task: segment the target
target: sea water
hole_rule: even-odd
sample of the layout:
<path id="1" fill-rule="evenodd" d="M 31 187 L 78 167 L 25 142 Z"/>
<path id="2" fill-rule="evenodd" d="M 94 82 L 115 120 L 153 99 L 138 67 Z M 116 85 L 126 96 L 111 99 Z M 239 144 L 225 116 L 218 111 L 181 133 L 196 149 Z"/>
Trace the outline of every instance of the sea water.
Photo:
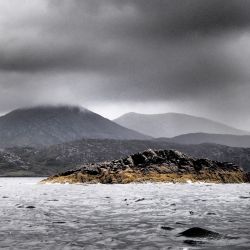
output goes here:
<path id="1" fill-rule="evenodd" d="M 134 184 L 114 184 L 110 185 L 98 184 L 81 185 L 59 184 L 39 184 L 40 178 L 0 178 L 0 249 L 91 249 L 217 249 L 250 249 L 250 184 L 211 184 L 199 183 L 177 184 L 156 183 Z M 199 227 L 220 233 L 222 237 L 218 239 L 196 238 L 188 238 L 178 235 L 183 231 L 192 227 Z"/>

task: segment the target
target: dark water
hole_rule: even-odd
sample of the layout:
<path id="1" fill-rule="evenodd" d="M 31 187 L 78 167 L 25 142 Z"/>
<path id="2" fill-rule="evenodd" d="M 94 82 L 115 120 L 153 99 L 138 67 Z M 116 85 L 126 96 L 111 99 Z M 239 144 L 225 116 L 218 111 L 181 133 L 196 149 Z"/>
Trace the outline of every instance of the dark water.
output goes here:
<path id="1" fill-rule="evenodd" d="M 37 184 L 40 179 L 36 178 L 0 178 L 0 249 L 112 249 L 250 249 L 250 184 L 229 185 L 187 184 L 138 184 L 116 185 L 60 185 L 55 184 L 45 185 Z M 195 226 L 205 228 L 219 233 L 223 236 L 219 239 L 193 238 L 179 237 L 178 233 Z"/>

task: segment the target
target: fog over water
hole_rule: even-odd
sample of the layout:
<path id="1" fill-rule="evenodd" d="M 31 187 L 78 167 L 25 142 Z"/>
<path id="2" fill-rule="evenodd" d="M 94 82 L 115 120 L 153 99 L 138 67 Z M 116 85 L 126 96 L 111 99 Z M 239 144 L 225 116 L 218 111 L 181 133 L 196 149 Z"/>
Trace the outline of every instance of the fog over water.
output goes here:
<path id="1" fill-rule="evenodd" d="M 249 231 L 250 227 L 250 218 L 249 214 L 250 204 L 249 184 L 146 184 L 106 185 L 101 184 L 89 185 L 38 184 L 41 178 L 0 178 L 0 249 L 7 249 L 150 249 L 193 249 L 197 248 L 212 249 L 219 247 L 226 249 L 249 249 L 250 241 Z M 219 239 L 207 239 L 178 237 L 178 233 L 195 226 L 205 228 L 220 233 L 223 237 Z"/>

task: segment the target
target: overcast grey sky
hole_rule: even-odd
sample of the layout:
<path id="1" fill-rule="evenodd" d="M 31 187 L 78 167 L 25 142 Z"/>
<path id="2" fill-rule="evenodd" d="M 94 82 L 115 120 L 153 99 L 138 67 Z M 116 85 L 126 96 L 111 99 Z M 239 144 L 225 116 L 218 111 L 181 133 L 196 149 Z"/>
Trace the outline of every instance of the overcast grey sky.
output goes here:
<path id="1" fill-rule="evenodd" d="M 109 118 L 114 118 L 126 112 L 132 111 L 146 113 L 181 112 L 215 119 L 243 129 L 250 129 L 250 0 L 97 0 L 0 0 L 0 114 L 19 107 L 41 104 L 55 104 L 59 103 L 78 104 L 88 108 Z"/>

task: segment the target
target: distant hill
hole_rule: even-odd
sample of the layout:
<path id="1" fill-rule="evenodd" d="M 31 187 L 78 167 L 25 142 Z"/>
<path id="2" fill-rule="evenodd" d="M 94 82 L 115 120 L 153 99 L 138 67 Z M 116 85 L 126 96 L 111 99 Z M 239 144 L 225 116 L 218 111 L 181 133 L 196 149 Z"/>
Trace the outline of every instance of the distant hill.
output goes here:
<path id="1" fill-rule="evenodd" d="M 118 124 L 123 126 L 154 137 L 172 137 L 184 134 L 195 133 L 200 133 L 223 134 L 230 134 L 241 135 L 250 134 L 249 132 L 243 131 L 226 125 L 221 123 L 210 120 L 205 118 L 197 117 L 189 115 L 176 113 L 154 114 L 144 114 L 132 113 L 128 113 L 114 120 Z"/>
<path id="2" fill-rule="evenodd" d="M 82 138 L 115 139 L 149 139 L 150 137 L 123 127 L 95 113 L 83 108 L 70 106 L 42 106 L 38 107 L 28 108 L 15 110 L 1 117 L 0 118 L 0 148 L 15 146 L 44 146 L 61 143 L 69 141 L 78 140 Z"/>
<path id="3" fill-rule="evenodd" d="M 250 148 L 229 147 L 221 145 L 213 144 L 185 145 L 178 144 L 165 141 L 157 141 L 150 140 L 146 141 L 140 140 L 131 140 L 89 139 L 84 139 L 77 141 L 50 146 L 42 149 L 27 147 L 16 147 L 10 148 L 0 151 L 0 176 L 46 176 L 55 174 L 59 172 L 63 172 L 70 169 L 78 167 L 83 164 L 97 162 L 107 161 L 133 154 L 139 151 L 143 151 L 149 149 L 172 149 L 177 150 L 198 158 L 207 158 L 222 162 L 231 162 L 242 167 L 247 171 L 250 171 Z"/>
<path id="4" fill-rule="evenodd" d="M 218 134 L 197 133 L 192 133 L 190 134 L 186 134 L 174 137 L 166 140 L 176 143 L 185 144 L 194 144 L 211 143 L 224 145 L 234 147 L 250 147 L 250 135 L 238 135 Z M 163 140 L 165 139 L 160 139 Z"/>

